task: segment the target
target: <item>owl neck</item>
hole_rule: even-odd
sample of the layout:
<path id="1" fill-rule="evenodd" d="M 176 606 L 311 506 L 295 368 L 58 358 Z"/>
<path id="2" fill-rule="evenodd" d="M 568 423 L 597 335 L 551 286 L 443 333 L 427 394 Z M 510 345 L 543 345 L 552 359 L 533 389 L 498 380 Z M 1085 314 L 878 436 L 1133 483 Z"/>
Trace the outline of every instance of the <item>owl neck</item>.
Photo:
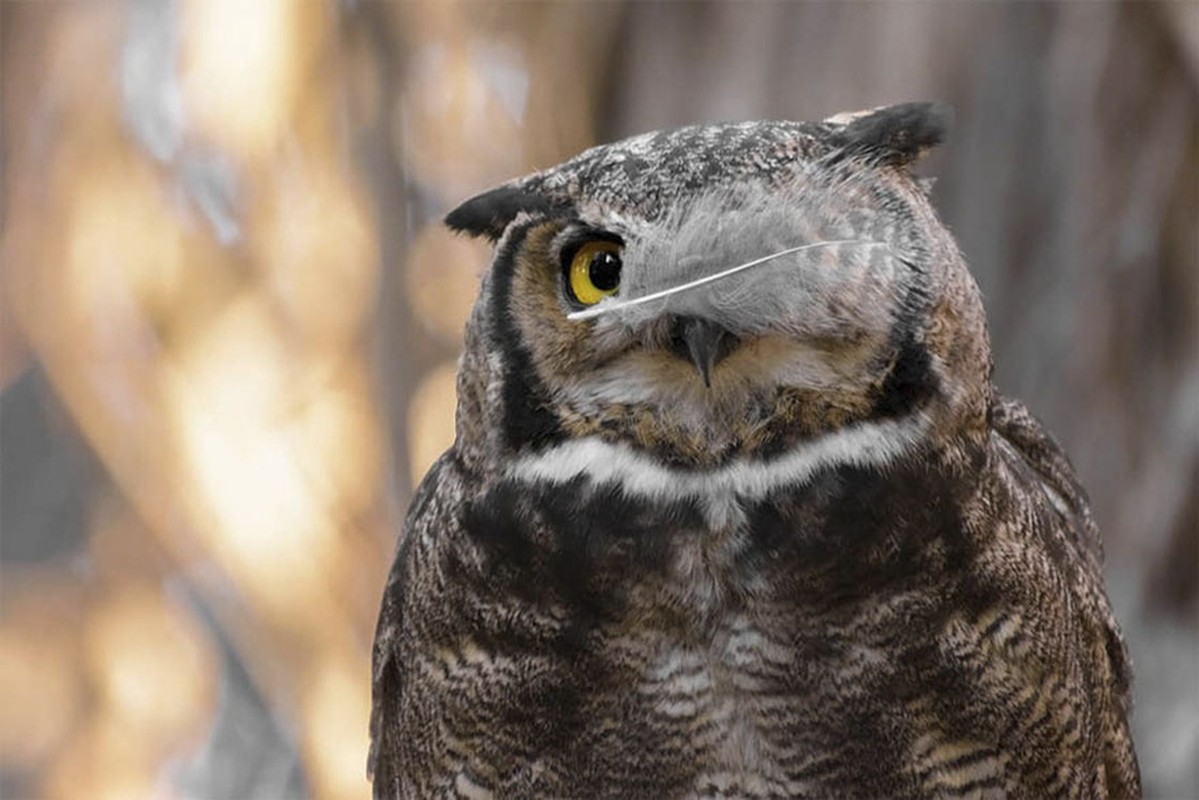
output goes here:
<path id="1" fill-rule="evenodd" d="M 460 465 L 486 483 L 513 477 L 562 483 L 578 479 L 620 484 L 634 495 L 653 495 L 679 487 L 684 496 L 718 492 L 756 496 L 806 480 L 823 471 L 849 465 L 886 468 L 914 452 L 985 441 L 987 412 L 991 395 L 988 360 L 965 371 L 961 362 L 974 362 L 980 351 L 974 342 L 956 342 L 924 363 L 916 355 L 900 355 L 885 383 L 889 387 L 866 416 L 835 425 L 806 422 L 789 426 L 784 416 L 772 416 L 766 424 L 746 423 L 761 435 L 754 441 L 711 433 L 691 438 L 676 431 L 662 437 L 668 444 L 627 441 L 622 433 L 607 433 L 599 428 L 573 429 L 544 393 L 528 387 L 503 359 L 485 355 L 481 348 L 467 348 L 460 375 L 456 449 Z M 795 419 L 824 417 L 812 408 L 817 399 L 802 398 Z M 673 443 L 686 440 L 694 446 L 685 451 Z"/>

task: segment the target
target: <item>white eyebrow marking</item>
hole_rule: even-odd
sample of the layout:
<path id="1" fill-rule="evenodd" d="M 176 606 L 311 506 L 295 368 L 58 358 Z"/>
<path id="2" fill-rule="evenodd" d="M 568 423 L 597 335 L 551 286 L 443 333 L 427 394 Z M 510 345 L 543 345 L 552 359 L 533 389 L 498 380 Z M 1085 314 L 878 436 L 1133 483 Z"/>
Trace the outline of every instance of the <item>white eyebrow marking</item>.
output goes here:
<path id="1" fill-rule="evenodd" d="M 581 321 L 669 296 L 717 281 L 784 256 L 811 249 L 840 245 L 886 246 L 886 242 L 850 239 L 848 240 L 827 240 L 788 248 L 735 266 L 716 273 L 639 297 L 621 301 L 608 298 L 594 306 L 567 314 L 567 319 L 573 321 Z"/>

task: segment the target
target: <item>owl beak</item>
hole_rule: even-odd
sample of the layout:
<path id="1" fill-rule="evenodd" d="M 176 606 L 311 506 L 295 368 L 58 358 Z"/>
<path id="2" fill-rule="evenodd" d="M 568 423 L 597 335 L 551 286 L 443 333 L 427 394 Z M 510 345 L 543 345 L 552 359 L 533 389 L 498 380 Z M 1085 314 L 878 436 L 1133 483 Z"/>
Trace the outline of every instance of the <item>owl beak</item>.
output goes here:
<path id="1" fill-rule="evenodd" d="M 738 340 L 734 335 L 716 323 L 703 319 L 691 317 L 678 317 L 674 327 L 675 352 L 691 361 L 698 371 L 706 386 L 711 387 L 710 376 L 712 368 L 732 350 Z"/>

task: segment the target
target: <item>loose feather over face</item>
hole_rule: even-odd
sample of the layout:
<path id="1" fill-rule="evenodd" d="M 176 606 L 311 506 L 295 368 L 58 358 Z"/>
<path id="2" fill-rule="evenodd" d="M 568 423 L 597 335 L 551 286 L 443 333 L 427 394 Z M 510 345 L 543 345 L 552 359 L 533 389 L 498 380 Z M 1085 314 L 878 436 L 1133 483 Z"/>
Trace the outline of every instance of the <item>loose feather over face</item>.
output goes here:
<path id="1" fill-rule="evenodd" d="M 625 275 L 619 295 L 571 318 L 605 316 L 633 329 L 668 315 L 692 316 L 711 320 L 737 335 L 750 336 L 778 332 L 801 338 L 829 329 L 860 327 L 877 332 L 889 329 L 894 319 L 893 301 L 914 278 L 888 242 L 871 237 L 887 235 L 883 218 L 871 219 L 865 204 L 854 204 L 853 186 L 818 187 L 811 184 L 793 187 L 751 186 L 704 195 L 681 206 L 661 220 L 625 231 Z M 856 294 L 855 302 L 844 307 L 858 316 L 858 320 L 834 319 L 821 304 L 849 290 Z M 708 280 L 746 261 L 747 256 L 755 265 L 714 280 Z"/>

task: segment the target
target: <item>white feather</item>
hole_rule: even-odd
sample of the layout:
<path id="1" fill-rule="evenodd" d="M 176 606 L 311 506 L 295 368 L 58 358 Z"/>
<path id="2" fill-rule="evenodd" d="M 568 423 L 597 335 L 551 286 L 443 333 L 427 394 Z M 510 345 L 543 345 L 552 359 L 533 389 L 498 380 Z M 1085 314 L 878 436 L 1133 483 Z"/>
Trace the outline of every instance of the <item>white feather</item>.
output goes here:
<path id="1" fill-rule="evenodd" d="M 806 485 L 819 471 L 845 465 L 884 467 L 921 442 L 929 422 L 921 413 L 898 419 L 859 423 L 806 442 L 787 453 L 770 461 L 738 460 L 708 471 L 686 470 L 667 466 L 625 444 L 613 444 L 592 436 L 574 440 L 516 460 L 508 476 L 519 481 L 561 484 L 583 477 L 597 484 L 617 484 L 626 497 L 666 502 L 691 500 L 700 502 L 706 510 L 709 524 L 716 528 L 730 525 L 739 515 L 741 501 L 761 499 L 776 489 Z"/>

